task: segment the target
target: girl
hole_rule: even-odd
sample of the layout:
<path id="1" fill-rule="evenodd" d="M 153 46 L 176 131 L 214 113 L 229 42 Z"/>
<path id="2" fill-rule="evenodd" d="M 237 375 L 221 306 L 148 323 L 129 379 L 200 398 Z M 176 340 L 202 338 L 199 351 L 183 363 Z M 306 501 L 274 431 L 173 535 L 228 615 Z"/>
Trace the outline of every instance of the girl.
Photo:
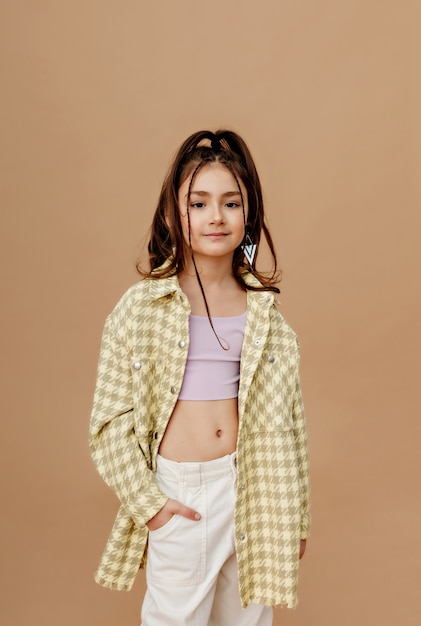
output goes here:
<path id="1" fill-rule="evenodd" d="M 299 382 L 299 349 L 296 336 L 276 308 L 276 259 L 270 235 L 265 223 L 261 186 L 251 154 L 241 137 L 231 131 L 199 132 L 189 137 L 180 148 L 164 182 L 152 226 L 149 244 L 150 269 L 140 282 L 127 291 L 108 318 L 104 330 L 90 431 L 91 452 L 100 474 L 122 502 L 95 580 L 112 589 L 130 589 L 139 568 L 146 565 L 147 589 L 142 610 L 142 626 L 269 626 L 272 622 L 272 605 L 296 606 L 298 560 L 303 555 L 309 530 L 308 476 L 305 421 Z M 263 232 L 274 261 L 274 273 L 269 278 L 256 271 L 255 258 Z"/>

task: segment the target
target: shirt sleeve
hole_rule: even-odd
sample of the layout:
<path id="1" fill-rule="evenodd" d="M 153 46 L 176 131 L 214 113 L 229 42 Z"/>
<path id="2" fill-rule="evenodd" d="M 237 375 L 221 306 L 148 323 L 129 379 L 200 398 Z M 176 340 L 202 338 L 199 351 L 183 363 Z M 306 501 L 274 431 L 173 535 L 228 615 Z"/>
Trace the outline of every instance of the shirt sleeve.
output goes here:
<path id="1" fill-rule="evenodd" d="M 117 337 L 111 315 L 106 322 L 102 338 L 95 393 L 89 431 L 89 442 L 91 454 L 99 473 L 107 484 L 116 494 L 123 506 L 137 525 L 144 526 L 166 503 L 168 498 L 160 489 L 141 449 L 134 427 L 131 362 L 128 354 L 127 343 Z"/>
<path id="2" fill-rule="evenodd" d="M 293 411 L 294 433 L 298 461 L 301 501 L 301 539 L 305 539 L 309 536 L 311 516 L 310 515 L 310 500 L 308 452 L 308 448 L 306 422 L 300 382 L 298 371 L 294 393 L 293 402 Z"/>

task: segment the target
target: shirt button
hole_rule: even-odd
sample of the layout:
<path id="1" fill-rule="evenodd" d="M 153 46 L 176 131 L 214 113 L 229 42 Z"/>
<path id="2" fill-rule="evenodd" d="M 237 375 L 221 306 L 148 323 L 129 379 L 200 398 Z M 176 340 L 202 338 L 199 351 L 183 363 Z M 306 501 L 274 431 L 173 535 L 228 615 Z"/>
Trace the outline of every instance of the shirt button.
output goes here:
<path id="1" fill-rule="evenodd" d="M 178 345 L 180 348 L 184 348 L 185 346 L 186 345 L 184 340 L 180 340 L 178 344 Z"/>
<path id="2" fill-rule="evenodd" d="M 245 534 L 241 534 L 239 538 L 240 538 L 241 541 L 244 541 L 245 539 Z"/>
<path id="3" fill-rule="evenodd" d="M 133 368 L 136 370 L 140 370 L 141 368 L 141 362 L 136 362 L 133 364 Z"/>
<path id="4" fill-rule="evenodd" d="M 269 361 L 267 362 L 273 363 L 275 361 L 275 357 L 273 355 L 269 355 L 267 360 Z"/>
<path id="5" fill-rule="evenodd" d="M 255 343 L 256 346 L 259 346 L 261 343 L 262 342 L 258 339 L 256 339 L 254 343 Z"/>
<path id="6" fill-rule="evenodd" d="M 158 434 L 156 431 L 153 435 L 153 437 L 156 441 L 158 438 Z"/>
<path id="7" fill-rule="evenodd" d="M 171 387 L 171 392 L 172 394 L 176 394 L 177 392 L 177 388 L 174 386 Z"/>

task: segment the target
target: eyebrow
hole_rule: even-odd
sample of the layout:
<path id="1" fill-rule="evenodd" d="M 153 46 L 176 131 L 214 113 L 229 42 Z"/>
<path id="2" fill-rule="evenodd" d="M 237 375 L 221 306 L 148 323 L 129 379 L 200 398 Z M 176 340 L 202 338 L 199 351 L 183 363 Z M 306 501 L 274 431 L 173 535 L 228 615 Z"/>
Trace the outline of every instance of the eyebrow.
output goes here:
<path id="1" fill-rule="evenodd" d="M 205 191 L 195 190 L 191 190 L 190 195 L 197 195 L 203 197 L 211 195 L 209 192 Z M 241 196 L 240 192 L 237 190 L 235 191 L 228 191 L 221 194 L 222 197 L 226 197 Z M 187 198 L 187 192 L 184 197 Z"/>

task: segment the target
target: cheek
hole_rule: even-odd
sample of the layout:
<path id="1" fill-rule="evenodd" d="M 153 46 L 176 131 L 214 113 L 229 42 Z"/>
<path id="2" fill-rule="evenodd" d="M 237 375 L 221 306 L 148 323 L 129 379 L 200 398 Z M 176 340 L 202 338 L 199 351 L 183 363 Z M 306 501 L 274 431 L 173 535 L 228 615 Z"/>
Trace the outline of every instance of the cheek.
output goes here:
<path id="1" fill-rule="evenodd" d="M 245 233 L 245 230 L 244 217 L 242 213 L 240 214 L 242 215 L 238 216 L 237 225 L 237 230 L 240 235 L 240 232 L 242 237 Z"/>

